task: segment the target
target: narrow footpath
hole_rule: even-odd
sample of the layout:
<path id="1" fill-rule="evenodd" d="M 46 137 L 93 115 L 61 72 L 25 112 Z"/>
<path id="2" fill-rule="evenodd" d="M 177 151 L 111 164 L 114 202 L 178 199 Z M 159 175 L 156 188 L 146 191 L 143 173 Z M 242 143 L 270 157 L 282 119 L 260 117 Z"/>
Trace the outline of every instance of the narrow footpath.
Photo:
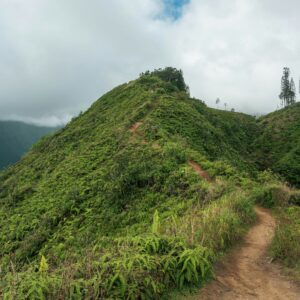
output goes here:
<path id="1" fill-rule="evenodd" d="M 255 210 L 257 214 L 258 221 L 248 232 L 242 245 L 233 250 L 232 254 L 229 255 L 227 259 L 218 266 L 216 272 L 216 279 L 201 290 L 197 299 L 216 300 L 250 299 L 273 300 L 281 299 L 284 300 L 300 300 L 300 287 L 286 278 L 282 273 L 278 265 L 270 263 L 270 258 L 267 257 L 267 251 L 274 235 L 275 227 L 275 222 L 271 214 L 268 210 L 256 206 Z"/>

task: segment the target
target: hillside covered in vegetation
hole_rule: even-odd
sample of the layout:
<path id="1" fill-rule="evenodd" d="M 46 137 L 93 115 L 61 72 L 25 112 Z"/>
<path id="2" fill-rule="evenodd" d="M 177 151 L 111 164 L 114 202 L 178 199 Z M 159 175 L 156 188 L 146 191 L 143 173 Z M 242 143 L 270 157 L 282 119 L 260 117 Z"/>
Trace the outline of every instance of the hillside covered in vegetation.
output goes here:
<path id="1" fill-rule="evenodd" d="M 0 174 L 0 262 L 1 266 L 0 293 L 9 299 L 93 299 L 112 298 L 117 299 L 154 298 L 164 294 L 171 288 L 195 285 L 200 286 L 212 276 L 212 264 L 233 242 L 241 237 L 249 224 L 254 220 L 253 202 L 272 201 L 273 191 L 280 184 L 270 173 L 258 171 L 253 163 L 252 154 L 255 150 L 253 141 L 260 130 L 254 117 L 243 114 L 208 108 L 203 102 L 189 97 L 187 86 L 176 71 L 172 69 L 173 78 L 159 72 L 141 74 L 139 79 L 119 86 L 103 96 L 86 111 L 57 132 L 40 140 L 19 162 Z"/>
<path id="2" fill-rule="evenodd" d="M 261 169 L 269 168 L 278 173 L 290 183 L 299 187 L 300 187 L 300 103 L 296 103 L 285 108 L 262 117 L 258 120 L 258 124 L 260 131 L 258 137 L 254 142 L 254 147 L 256 148 L 255 157 Z"/>
<path id="3" fill-rule="evenodd" d="M 27 124 L 22 122 L 10 121 L 0 121 L 0 169 L 17 162 L 20 159 L 22 155 L 26 153 L 35 142 L 43 136 L 57 129 L 52 127 L 43 127 Z"/>

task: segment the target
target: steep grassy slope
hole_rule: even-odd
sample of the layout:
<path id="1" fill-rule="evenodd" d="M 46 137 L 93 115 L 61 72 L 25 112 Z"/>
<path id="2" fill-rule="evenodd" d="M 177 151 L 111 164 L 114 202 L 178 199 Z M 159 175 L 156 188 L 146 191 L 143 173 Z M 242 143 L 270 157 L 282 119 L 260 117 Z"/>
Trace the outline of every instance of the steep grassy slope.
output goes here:
<path id="1" fill-rule="evenodd" d="M 5 167 L 16 162 L 20 159 L 23 154 L 25 154 L 36 141 L 43 136 L 57 129 L 58 128 L 47 127 L 43 127 L 26 124 L 22 122 L 10 121 L 0 121 L 0 169 Z"/>
<path id="2" fill-rule="evenodd" d="M 91 108 L 56 133 L 39 141 L 20 162 L 0 174 L 0 260 L 3 277 L 0 282 L 0 294 L 29 298 L 40 294 L 50 299 L 83 297 L 100 298 L 111 297 L 116 298 L 158 295 L 168 287 L 201 282 L 209 276 L 214 254 L 221 251 L 242 234 L 245 224 L 253 218 L 251 199 L 243 187 L 250 184 L 249 173 L 256 173 L 248 159 L 251 149 L 251 141 L 257 130 L 254 118 L 243 114 L 210 109 L 198 100 L 190 99 L 186 93 L 153 76 L 143 76 L 137 80 L 117 87 L 94 103 Z M 203 212 L 202 223 L 194 226 L 194 210 Z M 196 173 L 193 164 L 203 169 L 211 180 L 206 180 Z"/>
<path id="3" fill-rule="evenodd" d="M 23 220 L 26 224 L 22 241 L 18 241 L 16 245 L 26 244 L 27 237 L 31 240 L 34 226 L 28 224 L 37 222 L 49 215 L 53 218 L 57 213 L 62 219 L 64 210 L 69 213 L 72 206 L 75 214 L 81 205 L 97 210 L 97 214 L 89 213 L 82 221 L 93 228 L 96 222 L 98 227 L 95 233 L 103 233 L 144 219 L 143 213 L 139 216 L 135 211 L 144 211 L 143 206 L 146 201 L 139 201 L 151 193 L 151 206 L 156 207 L 160 201 L 164 205 L 175 192 L 171 191 L 180 174 L 175 174 L 181 167 L 185 168 L 189 159 L 197 160 L 211 176 L 233 174 L 233 166 L 240 167 L 245 164 L 238 152 L 247 155 L 247 143 L 254 121 L 248 116 L 226 112 L 219 112 L 209 109 L 196 100 L 189 100 L 182 94 L 168 95 L 155 90 L 160 88 L 163 83 L 154 79 L 149 85 L 133 82 L 115 89 L 93 105 L 91 109 L 76 119 L 64 129 L 40 142 L 25 157 L 22 161 L 1 176 L 1 203 L 5 206 L 9 206 L 13 215 L 22 211 L 23 218 L 28 212 L 28 217 Z M 135 133 L 131 133 L 129 128 L 138 121 L 143 122 Z M 12 221 L 6 218 L 7 229 L 19 220 Z M 245 129 L 240 126 L 242 119 Z M 210 161 L 219 159 L 216 164 Z M 37 211 L 32 209 L 35 204 Z M 66 205 L 64 209 L 57 209 Z M 22 251 L 23 255 L 27 257 L 26 253 Z M 125 216 L 119 214 L 121 211 Z"/>
<path id="4" fill-rule="evenodd" d="M 269 168 L 283 176 L 288 181 L 292 184 L 299 187 L 300 185 L 300 103 L 296 103 L 295 105 L 289 106 L 281 110 L 272 113 L 259 119 L 258 124 L 260 128 L 260 133 L 254 143 L 256 149 L 255 158 L 258 162 L 261 168 Z"/>

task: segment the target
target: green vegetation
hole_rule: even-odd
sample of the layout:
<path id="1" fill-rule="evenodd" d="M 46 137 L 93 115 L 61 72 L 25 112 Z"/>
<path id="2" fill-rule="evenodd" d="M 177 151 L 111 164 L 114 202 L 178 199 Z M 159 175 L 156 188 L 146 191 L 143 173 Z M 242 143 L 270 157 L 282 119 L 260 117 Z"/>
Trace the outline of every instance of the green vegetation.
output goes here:
<path id="1" fill-rule="evenodd" d="M 297 278 L 300 280 L 300 206 L 290 206 L 292 207 L 280 208 L 275 209 L 275 215 L 277 223 L 277 228 L 274 239 L 272 244 L 271 253 L 273 258 L 279 261 L 289 268 L 293 270 Z"/>
<path id="2" fill-rule="evenodd" d="M 273 214 L 276 220 L 276 229 L 275 234 L 270 251 L 272 258 L 287 267 L 287 270 L 291 272 L 293 276 L 300 280 L 300 206 L 299 208 L 300 200 L 300 191 L 291 189 L 289 187 L 276 184 L 272 184 L 272 185 L 265 187 L 260 195 L 264 195 L 262 198 L 261 204 L 265 206 L 273 209 Z"/>
<path id="3" fill-rule="evenodd" d="M 253 163 L 254 138 L 260 132 L 255 118 L 244 114 L 208 108 L 203 102 L 190 98 L 185 84 L 181 83 L 182 72 L 169 75 L 171 70 L 162 74 L 160 70 L 143 74 L 139 79 L 117 87 L 95 102 L 90 109 L 73 120 L 64 128 L 49 136 L 42 139 L 17 163 L 0 174 L 0 295 L 6 299 L 95 299 L 99 298 L 128 299 L 149 299 L 162 297 L 169 289 L 200 286 L 212 277 L 213 264 L 224 251 L 240 238 L 254 219 L 253 204 L 258 201 L 263 203 L 269 199 L 270 190 L 261 190 L 261 186 L 273 187 L 278 183 L 269 172 L 258 173 Z"/>
<path id="4" fill-rule="evenodd" d="M 0 121 L 0 170 L 16 162 L 20 159 L 23 154 L 25 154 L 36 141 L 43 136 L 57 129 L 58 128 L 36 126 L 14 121 Z"/>
<path id="5" fill-rule="evenodd" d="M 272 113 L 259 119 L 258 124 L 260 129 L 260 133 L 254 143 L 256 150 L 254 160 L 258 161 L 258 164 L 261 169 L 269 168 L 278 173 L 286 180 L 294 186 L 300 187 L 300 108 L 300 103 L 296 103 L 278 111 Z"/>
<path id="6" fill-rule="evenodd" d="M 258 119 L 258 135 L 253 144 L 255 150 L 252 157 L 260 169 L 270 169 L 274 172 L 280 175 L 281 178 L 296 188 L 300 188 L 300 103 L 294 103 L 293 98 L 286 97 L 287 105 L 285 108 L 267 115 Z M 267 184 L 265 184 L 253 193 L 260 204 L 273 210 L 277 225 L 270 252 L 273 259 L 280 262 L 284 265 L 300 280 L 300 211 L 299 207 L 300 203 L 300 191 L 275 181 L 269 179 Z"/>
<path id="7" fill-rule="evenodd" d="M 188 93 L 189 93 L 189 88 L 185 83 L 182 70 L 178 70 L 175 68 L 169 67 L 167 67 L 163 69 L 158 69 L 151 72 L 149 71 L 145 71 L 147 72 L 141 74 L 140 76 L 143 80 L 144 77 L 147 81 L 147 78 L 151 77 L 155 77 L 159 78 L 163 81 L 165 82 L 165 90 L 169 92 L 178 91 L 182 91 Z"/>
<path id="8" fill-rule="evenodd" d="M 276 221 L 276 228 L 270 251 L 271 257 L 285 266 L 289 272 L 300 281 L 300 206 L 299 208 L 300 200 L 300 190 L 293 189 L 273 178 L 272 180 L 265 178 L 262 186 L 253 189 L 252 197 L 255 197 L 257 203 L 267 208 L 271 208 Z"/>

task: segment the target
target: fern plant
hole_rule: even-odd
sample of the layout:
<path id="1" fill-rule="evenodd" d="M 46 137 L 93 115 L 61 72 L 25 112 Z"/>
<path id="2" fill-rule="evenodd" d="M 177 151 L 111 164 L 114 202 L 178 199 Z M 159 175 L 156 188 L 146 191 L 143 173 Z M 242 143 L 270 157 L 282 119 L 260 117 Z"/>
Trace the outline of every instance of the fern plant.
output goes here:
<path id="1" fill-rule="evenodd" d="M 46 259 L 44 255 L 42 255 L 41 258 L 39 268 L 39 272 L 40 272 L 44 273 L 48 271 L 49 267 Z"/>

